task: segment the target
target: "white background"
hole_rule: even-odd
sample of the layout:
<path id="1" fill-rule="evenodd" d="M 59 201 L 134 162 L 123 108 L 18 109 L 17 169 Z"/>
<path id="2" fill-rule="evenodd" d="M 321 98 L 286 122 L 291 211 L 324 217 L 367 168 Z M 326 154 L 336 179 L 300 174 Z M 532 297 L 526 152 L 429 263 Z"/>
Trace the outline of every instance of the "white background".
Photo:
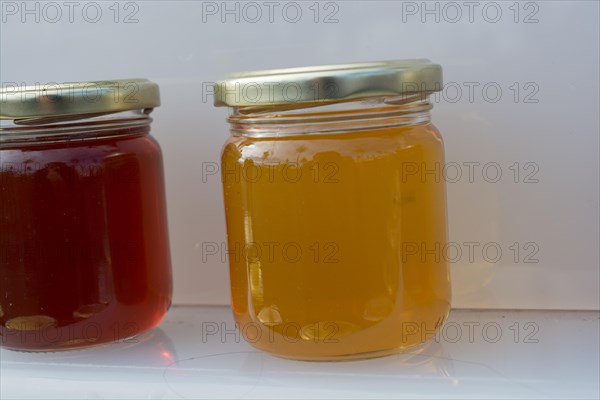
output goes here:
<path id="1" fill-rule="evenodd" d="M 146 77 L 160 84 L 163 104 L 154 114 L 153 132 L 164 149 L 172 253 L 175 281 L 175 304 L 225 304 L 229 303 L 228 270 L 224 257 L 202 253 L 208 242 L 224 246 L 225 230 L 219 174 L 203 175 L 218 163 L 221 146 L 227 136 L 226 109 L 215 109 L 204 87 L 230 72 L 256 69 L 403 58 L 429 58 L 443 66 L 446 88 L 434 102 L 433 119 L 445 137 L 447 161 L 461 167 L 458 182 L 448 182 L 450 233 L 454 259 L 452 271 L 455 307 L 507 308 L 599 309 L 599 5 L 598 1 L 464 2 L 339 1 L 322 3 L 275 1 L 270 7 L 259 1 L 250 6 L 242 2 L 229 2 L 226 7 L 234 12 L 225 15 L 223 3 L 194 1 L 78 2 L 68 7 L 61 1 L 52 4 L 3 1 L 0 46 L 0 77 L 3 84 L 29 84 L 89 80 Z M 448 170 L 448 179 L 456 180 L 456 168 Z M 470 242 L 474 251 L 472 260 L 469 254 Z"/>
<path id="2" fill-rule="evenodd" d="M 172 307 L 161 326 L 134 339 L 102 347 L 77 351 L 38 353 L 17 352 L 0 349 L 0 396 L 4 399 L 254 399 L 560 399 L 598 399 L 600 395 L 598 377 L 600 373 L 598 311 L 544 311 L 454 310 L 436 337 L 424 345 L 400 354 L 375 359 L 345 362 L 299 362 L 273 357 L 264 352 L 257 352 L 236 333 L 231 311 L 228 307 Z M 204 324 L 226 327 L 208 334 Z"/>

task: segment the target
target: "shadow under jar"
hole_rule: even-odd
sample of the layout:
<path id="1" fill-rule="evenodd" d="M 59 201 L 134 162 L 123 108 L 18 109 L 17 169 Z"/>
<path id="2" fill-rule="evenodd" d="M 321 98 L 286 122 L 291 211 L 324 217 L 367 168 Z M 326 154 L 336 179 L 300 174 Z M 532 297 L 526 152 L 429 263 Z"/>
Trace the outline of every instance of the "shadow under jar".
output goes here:
<path id="1" fill-rule="evenodd" d="M 229 120 L 231 134 L 222 151 L 222 175 L 227 226 L 233 313 L 240 332 L 253 346 L 282 357 L 305 360 L 329 360 L 376 357 L 401 351 L 433 337 L 448 316 L 451 296 L 448 263 L 440 252 L 447 242 L 446 188 L 444 180 L 434 173 L 443 167 L 444 153 L 441 135 L 430 121 L 429 94 L 442 88 L 441 67 L 426 60 L 402 60 L 398 61 L 250 72 L 234 75 L 215 84 L 215 105 L 233 107 Z"/>
<path id="2" fill-rule="evenodd" d="M 0 162 L 0 345 L 9 349 L 31 351 L 55 351 L 87 347 L 131 338 L 157 325 L 171 305 L 172 283 L 165 201 L 165 193 L 161 149 L 150 133 L 150 111 L 159 104 L 158 85 L 146 80 L 130 80 L 86 82 L 44 87 L 4 88 L 1 94 Z"/>

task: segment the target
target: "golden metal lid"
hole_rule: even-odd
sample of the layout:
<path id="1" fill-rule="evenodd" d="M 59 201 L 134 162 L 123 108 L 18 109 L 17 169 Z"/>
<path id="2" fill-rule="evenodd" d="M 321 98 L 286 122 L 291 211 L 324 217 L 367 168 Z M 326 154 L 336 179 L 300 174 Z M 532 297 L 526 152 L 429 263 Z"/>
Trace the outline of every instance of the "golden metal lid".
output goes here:
<path id="1" fill-rule="evenodd" d="M 371 97 L 428 94 L 442 89 L 442 67 L 426 59 L 412 59 L 375 62 L 279 69 L 246 72 L 234 74 L 216 82 L 214 90 L 214 105 L 240 107 L 291 104 L 329 103 Z"/>
<path id="2" fill-rule="evenodd" d="M 159 89 L 158 85 L 146 79 L 125 79 L 121 80 L 76 82 L 60 84 L 41 84 L 29 86 L 5 85 L 0 89 L 0 119 L 10 119 L 14 120 L 46 117 L 109 113 L 140 109 L 151 109 L 160 105 Z"/>

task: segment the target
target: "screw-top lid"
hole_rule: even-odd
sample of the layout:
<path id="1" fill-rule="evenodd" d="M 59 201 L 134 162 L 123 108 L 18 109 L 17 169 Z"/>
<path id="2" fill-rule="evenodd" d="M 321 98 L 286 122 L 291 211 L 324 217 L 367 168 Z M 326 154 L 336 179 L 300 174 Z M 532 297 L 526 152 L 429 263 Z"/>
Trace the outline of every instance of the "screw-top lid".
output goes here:
<path id="1" fill-rule="evenodd" d="M 265 70 L 237 73 L 215 83 L 214 106 L 227 106 L 238 107 L 294 104 L 329 103 L 371 97 L 410 95 L 422 93 L 428 94 L 442 89 L 442 67 L 426 59 L 412 59 L 375 62 Z"/>
<path id="2" fill-rule="evenodd" d="M 160 105 L 159 89 L 157 84 L 145 79 L 124 79 L 122 80 L 77 82 L 59 84 L 41 84 L 29 86 L 24 86 L 4 84 L 0 91 L 0 119 L 10 119 L 14 120 L 47 117 L 110 113 L 140 109 L 150 109 Z"/>

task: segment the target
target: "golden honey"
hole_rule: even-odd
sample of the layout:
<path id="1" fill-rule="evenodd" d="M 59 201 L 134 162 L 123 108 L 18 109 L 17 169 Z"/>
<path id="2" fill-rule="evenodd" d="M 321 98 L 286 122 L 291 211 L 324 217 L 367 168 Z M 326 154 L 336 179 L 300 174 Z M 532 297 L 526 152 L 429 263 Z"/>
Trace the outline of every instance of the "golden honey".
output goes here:
<path id="1" fill-rule="evenodd" d="M 222 155 L 222 174 L 227 228 L 233 313 L 241 334 L 253 346 L 283 357 L 306 360 L 330 360 L 375 357 L 400 351 L 432 338 L 446 318 L 450 308 L 450 286 L 447 259 L 441 252 L 447 242 L 447 227 L 445 182 L 438 173 L 444 162 L 444 150 L 441 135 L 429 120 L 430 105 L 425 97 L 399 98 L 384 96 L 346 101 L 337 108 L 334 100 L 324 106 L 289 104 L 282 108 L 267 103 L 263 108 L 234 104 L 234 112 L 229 119 L 232 135 L 225 144 Z"/>
<path id="2" fill-rule="evenodd" d="M 443 161 L 443 145 L 440 135 L 430 123 L 414 126 L 310 137 L 293 136 L 282 139 L 231 138 L 224 147 L 222 165 L 227 223 L 233 309 L 242 334 L 255 346 L 283 356 L 305 359 L 332 358 L 356 355 L 360 357 L 381 352 L 391 352 L 417 344 L 430 337 L 445 319 L 449 309 L 450 295 L 448 269 L 444 256 L 415 252 L 415 248 L 437 250 L 446 242 L 445 182 L 433 178 L 423 180 L 422 175 L 413 173 L 415 166 L 430 165 L 430 170 Z"/>

